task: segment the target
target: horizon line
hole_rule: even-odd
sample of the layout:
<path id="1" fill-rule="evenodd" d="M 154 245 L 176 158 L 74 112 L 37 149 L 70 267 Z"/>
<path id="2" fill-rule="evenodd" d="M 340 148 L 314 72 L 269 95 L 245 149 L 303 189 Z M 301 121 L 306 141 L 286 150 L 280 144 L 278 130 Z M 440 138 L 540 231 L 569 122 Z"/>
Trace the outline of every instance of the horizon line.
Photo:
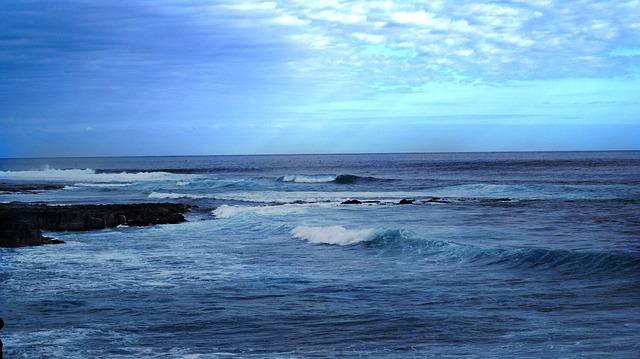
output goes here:
<path id="1" fill-rule="evenodd" d="M 399 155 L 422 154 L 485 154 L 508 153 L 581 153 L 604 152 L 640 152 L 640 149 L 620 149 L 616 150 L 531 150 L 527 151 L 519 150 L 491 151 L 454 151 L 400 152 L 351 152 L 329 153 L 266 153 L 244 154 L 195 154 L 173 155 L 116 155 L 112 156 L 108 155 L 92 156 L 55 156 L 33 157 L 0 157 L 0 160 L 40 159 L 84 159 L 107 158 L 132 158 L 187 157 L 238 157 L 261 156 L 321 156 L 344 155 Z"/>

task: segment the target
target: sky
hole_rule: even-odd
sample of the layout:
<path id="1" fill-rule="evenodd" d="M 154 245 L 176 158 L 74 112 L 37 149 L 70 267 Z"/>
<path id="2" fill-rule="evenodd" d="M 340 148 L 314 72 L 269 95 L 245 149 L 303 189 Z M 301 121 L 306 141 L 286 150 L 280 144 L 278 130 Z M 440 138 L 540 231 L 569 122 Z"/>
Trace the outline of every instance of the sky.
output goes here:
<path id="1" fill-rule="evenodd" d="M 640 150 L 640 0 L 400 1 L 289 0 L 285 1 L 134 0 L 122 1 L 65 0 L 59 1 L 0 1 L 0 157 L 19 157 L 223 154 L 585 150 Z"/>

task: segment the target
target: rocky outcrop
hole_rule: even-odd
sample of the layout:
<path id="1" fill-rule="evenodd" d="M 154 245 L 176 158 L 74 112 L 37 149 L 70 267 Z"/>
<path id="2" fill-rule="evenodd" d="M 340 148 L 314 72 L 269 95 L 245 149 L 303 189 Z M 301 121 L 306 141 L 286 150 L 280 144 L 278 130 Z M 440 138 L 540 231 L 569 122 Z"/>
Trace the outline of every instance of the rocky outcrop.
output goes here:
<path id="1" fill-rule="evenodd" d="M 171 224 L 185 222 L 183 213 L 189 210 L 189 205 L 169 203 L 132 204 L 116 205 L 86 205 L 52 206 L 41 204 L 10 203 L 8 204 L 0 204 L 0 247 L 15 247 L 39 245 L 60 242 L 42 236 L 41 230 L 58 231 L 73 231 L 94 230 L 115 227 L 119 225 L 140 226 L 145 226 L 157 224 Z"/>
<path id="2" fill-rule="evenodd" d="M 402 205 L 411 204 L 412 204 L 416 201 L 412 199 L 403 199 L 399 201 L 398 204 Z"/>
<path id="3" fill-rule="evenodd" d="M 64 188 L 64 185 L 57 184 L 41 183 L 28 184 L 20 183 L 12 183 L 0 182 L 0 193 L 32 193 L 40 191 L 51 190 L 56 190 Z"/>
<path id="4" fill-rule="evenodd" d="M 382 202 L 378 200 L 366 200 L 362 201 L 355 199 L 349 199 L 340 203 L 340 204 L 345 205 L 351 205 L 370 204 L 379 204 Z"/>
<path id="5" fill-rule="evenodd" d="M 11 248 L 29 246 L 36 246 L 46 244 L 52 244 L 65 243 L 62 241 L 44 237 L 39 229 L 28 223 L 23 221 L 15 221 L 4 218 L 0 218 L 0 247 L 7 247 Z"/>

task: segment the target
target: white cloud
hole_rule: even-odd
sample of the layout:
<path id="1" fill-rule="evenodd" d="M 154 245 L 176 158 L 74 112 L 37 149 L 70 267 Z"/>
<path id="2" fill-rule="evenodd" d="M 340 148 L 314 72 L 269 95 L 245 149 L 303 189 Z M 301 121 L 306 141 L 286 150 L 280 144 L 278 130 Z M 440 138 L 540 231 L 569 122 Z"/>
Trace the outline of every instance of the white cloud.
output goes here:
<path id="1" fill-rule="evenodd" d="M 271 19 L 271 22 L 276 24 L 288 26 L 298 26 L 307 25 L 311 22 L 310 20 L 302 19 L 292 15 L 285 14 Z"/>
<path id="2" fill-rule="evenodd" d="M 368 43 L 375 44 L 379 44 L 384 42 L 384 36 L 380 35 L 365 33 L 357 32 L 352 34 L 353 37 L 357 39 Z"/>
<path id="3" fill-rule="evenodd" d="M 335 11 L 329 10 L 324 10 L 313 17 L 315 18 L 331 22 L 347 24 L 354 24 L 361 23 L 366 21 L 366 16 L 360 15 L 361 14 L 340 13 Z"/>
<path id="4" fill-rule="evenodd" d="M 425 2 L 420 0 L 393 1 L 339 0 L 284 0 L 276 2 L 244 2 L 231 5 L 263 20 L 274 24 L 300 27 L 300 34 L 283 34 L 301 48 L 324 49 L 323 55 L 306 62 L 305 68 L 338 66 L 351 68 L 352 73 L 380 74 L 381 81 L 408 82 L 424 81 L 432 77 L 466 74 L 490 78 L 498 76 L 520 78 L 561 76 L 566 73 L 589 75 L 600 72 L 614 71 L 615 63 L 604 55 L 614 48 L 637 47 L 640 42 L 640 0 L 622 0 L 614 2 L 605 2 L 598 0 L 581 0 L 577 2 L 562 2 L 551 0 L 514 0 L 507 2 L 488 0 L 438 0 Z M 398 51 L 408 56 L 387 56 Z M 372 53 L 371 46 L 382 46 L 386 49 L 381 48 Z M 429 64 L 438 64 L 437 69 Z"/>
<path id="5" fill-rule="evenodd" d="M 399 24 L 403 24 L 416 25 L 431 28 L 437 30 L 467 31 L 471 31 L 471 28 L 466 20 L 454 20 L 444 17 L 437 17 L 430 13 L 423 11 L 418 11 L 416 12 L 396 12 L 391 15 L 392 20 Z"/>
<path id="6" fill-rule="evenodd" d="M 277 2 L 239 2 L 241 3 L 233 4 L 229 5 L 228 7 L 235 10 L 244 11 L 269 10 L 273 10 L 277 8 Z"/>
<path id="7" fill-rule="evenodd" d="M 295 34 L 290 36 L 290 39 L 300 43 L 311 47 L 315 49 L 323 49 L 331 44 L 331 40 L 329 37 L 322 35 L 306 33 L 301 34 Z"/>

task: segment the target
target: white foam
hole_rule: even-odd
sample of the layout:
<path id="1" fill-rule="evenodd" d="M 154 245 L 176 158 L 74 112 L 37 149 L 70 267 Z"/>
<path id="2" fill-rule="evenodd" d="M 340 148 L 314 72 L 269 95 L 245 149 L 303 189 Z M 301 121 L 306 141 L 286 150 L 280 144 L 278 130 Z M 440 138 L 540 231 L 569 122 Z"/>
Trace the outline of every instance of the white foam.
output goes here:
<path id="1" fill-rule="evenodd" d="M 230 218 L 238 215 L 250 213 L 261 216 L 273 216 L 290 214 L 295 213 L 302 213 L 310 206 L 294 205 L 259 206 L 242 206 L 222 205 L 211 212 L 211 213 L 218 218 Z"/>
<path id="2" fill-rule="evenodd" d="M 286 175 L 281 178 L 281 181 L 285 182 L 306 183 L 325 183 L 334 181 L 338 177 L 334 175 Z"/>
<path id="3" fill-rule="evenodd" d="M 149 197 L 147 198 L 156 199 L 203 199 L 208 198 L 213 199 L 217 196 L 205 194 L 201 195 L 194 194 L 178 193 L 153 192 L 147 196 Z"/>
<path id="4" fill-rule="evenodd" d="M 138 172 L 130 173 L 126 172 L 114 173 L 98 173 L 92 169 L 54 169 L 46 167 L 40 170 L 12 171 L 0 171 L 0 179 L 21 180 L 48 180 L 69 181 L 92 182 L 101 182 L 105 183 L 112 182 L 129 182 L 152 181 L 182 180 L 182 179 L 195 177 L 194 175 L 184 174 L 177 174 L 165 172 Z"/>
<path id="5" fill-rule="evenodd" d="M 136 183 L 76 183 L 75 186 L 92 187 L 97 187 L 101 188 L 102 187 L 106 188 L 119 187 L 124 187 L 133 185 Z"/>
<path id="6" fill-rule="evenodd" d="M 344 246 L 370 240 L 375 236 L 375 230 L 371 229 L 346 229 L 344 226 L 337 226 L 319 227 L 297 226 L 291 231 L 291 235 L 295 238 L 305 240 L 311 243 L 318 244 L 328 244 Z"/>

